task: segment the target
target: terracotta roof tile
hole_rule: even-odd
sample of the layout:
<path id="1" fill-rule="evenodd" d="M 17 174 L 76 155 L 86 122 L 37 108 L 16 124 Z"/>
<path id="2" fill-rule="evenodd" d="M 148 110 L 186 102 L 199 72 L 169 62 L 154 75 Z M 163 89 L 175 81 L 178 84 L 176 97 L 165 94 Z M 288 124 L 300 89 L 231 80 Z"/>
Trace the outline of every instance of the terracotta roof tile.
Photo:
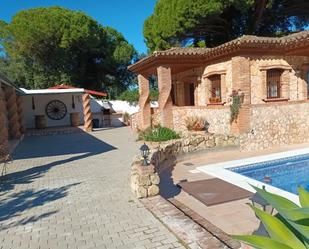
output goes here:
<path id="1" fill-rule="evenodd" d="M 174 47 L 170 49 L 163 51 L 156 51 L 150 56 L 146 57 L 134 64 L 128 67 L 130 70 L 134 71 L 136 67 L 141 67 L 143 64 L 154 60 L 154 58 L 158 58 L 178 56 L 190 57 L 199 56 L 199 58 L 207 58 L 214 57 L 221 54 L 226 54 L 237 49 L 246 48 L 265 48 L 282 49 L 286 49 L 300 45 L 309 44 L 309 30 L 292 34 L 282 37 L 278 38 L 272 37 L 261 37 L 250 35 L 245 35 L 216 47 L 212 48 L 186 48 Z"/>

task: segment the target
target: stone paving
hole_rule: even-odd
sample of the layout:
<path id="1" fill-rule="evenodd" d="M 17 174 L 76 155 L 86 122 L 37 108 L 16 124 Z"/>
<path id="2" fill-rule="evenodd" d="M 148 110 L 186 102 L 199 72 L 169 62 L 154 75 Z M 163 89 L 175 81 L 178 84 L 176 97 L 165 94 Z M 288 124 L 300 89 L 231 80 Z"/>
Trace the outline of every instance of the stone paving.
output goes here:
<path id="1" fill-rule="evenodd" d="M 26 248 L 37 249 L 58 249 L 123 248 L 127 249 L 134 248 L 185 248 L 179 240 L 137 200 L 133 196 L 130 191 L 128 180 L 131 159 L 138 151 L 138 146 L 128 127 L 98 131 L 89 134 L 85 133 L 78 134 L 47 136 L 27 137 L 16 149 L 14 155 L 14 163 L 9 165 L 9 172 L 5 182 L 0 185 L 0 249 L 22 249 Z"/>

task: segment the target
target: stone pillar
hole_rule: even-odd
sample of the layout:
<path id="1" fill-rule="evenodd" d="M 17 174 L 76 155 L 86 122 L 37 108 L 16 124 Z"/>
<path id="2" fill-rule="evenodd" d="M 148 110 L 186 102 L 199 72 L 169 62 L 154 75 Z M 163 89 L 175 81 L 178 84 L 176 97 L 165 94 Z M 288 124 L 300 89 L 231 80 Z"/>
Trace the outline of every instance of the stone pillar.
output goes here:
<path id="1" fill-rule="evenodd" d="M 90 95 L 88 94 L 83 94 L 82 98 L 83 102 L 83 106 L 84 122 L 84 130 L 87 132 L 91 132 L 93 130 L 92 119 L 92 115 L 90 103 Z"/>
<path id="2" fill-rule="evenodd" d="M 140 162 L 133 162 L 131 170 L 131 189 L 137 198 L 145 198 L 155 196 L 159 194 L 159 187 L 160 179 L 159 174 L 155 172 L 155 168 L 153 164 L 151 164 L 147 166 L 142 166 Z"/>
<path id="3" fill-rule="evenodd" d="M 18 111 L 17 104 L 17 99 L 15 91 L 16 90 L 12 87 L 8 87 L 8 86 L 3 90 L 5 90 L 5 94 L 7 110 L 8 123 L 9 129 L 9 137 L 13 139 L 18 139 L 21 137 L 20 128 Z"/>
<path id="4" fill-rule="evenodd" d="M 140 73 L 138 76 L 139 92 L 139 102 L 140 112 L 138 124 L 140 130 L 144 130 L 151 126 L 151 111 L 149 95 L 149 79 Z"/>
<path id="5" fill-rule="evenodd" d="M 8 150 L 8 130 L 6 122 L 6 113 L 5 108 L 6 110 L 6 105 L 5 96 L 2 88 L 0 83 L 0 150 Z"/>
<path id="6" fill-rule="evenodd" d="M 19 95 L 17 97 L 17 108 L 19 120 L 17 121 L 19 121 L 20 129 L 21 134 L 25 133 L 24 119 L 23 112 L 23 97 Z"/>
<path id="7" fill-rule="evenodd" d="M 242 106 L 241 106 L 237 120 L 231 125 L 231 129 L 232 133 L 239 134 L 246 133 L 250 132 L 251 126 L 250 122 L 251 118 L 251 79 L 250 62 L 249 58 L 241 57 L 242 56 L 232 57 L 232 72 L 233 90 L 241 90 L 244 95 Z"/>
<path id="8" fill-rule="evenodd" d="M 159 93 L 159 97 L 158 101 L 160 114 L 160 121 L 161 125 L 165 127 L 172 128 L 173 126 L 173 120 L 172 105 L 173 107 L 171 96 L 172 79 L 171 76 L 171 68 L 167 66 L 159 66 L 157 69 L 158 83 Z"/>

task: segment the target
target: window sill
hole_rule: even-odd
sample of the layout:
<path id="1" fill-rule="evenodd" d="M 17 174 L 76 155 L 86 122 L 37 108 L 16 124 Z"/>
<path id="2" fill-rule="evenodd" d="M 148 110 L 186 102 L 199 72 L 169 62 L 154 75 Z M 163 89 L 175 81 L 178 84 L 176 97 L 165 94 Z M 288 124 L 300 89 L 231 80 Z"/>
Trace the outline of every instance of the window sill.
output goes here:
<path id="1" fill-rule="evenodd" d="M 227 102 L 214 102 L 212 103 L 208 103 L 207 106 L 222 106 Z"/>
<path id="2" fill-rule="evenodd" d="M 286 102 L 290 99 L 286 98 L 271 98 L 267 99 L 263 99 L 263 101 L 267 103 L 270 102 Z"/>

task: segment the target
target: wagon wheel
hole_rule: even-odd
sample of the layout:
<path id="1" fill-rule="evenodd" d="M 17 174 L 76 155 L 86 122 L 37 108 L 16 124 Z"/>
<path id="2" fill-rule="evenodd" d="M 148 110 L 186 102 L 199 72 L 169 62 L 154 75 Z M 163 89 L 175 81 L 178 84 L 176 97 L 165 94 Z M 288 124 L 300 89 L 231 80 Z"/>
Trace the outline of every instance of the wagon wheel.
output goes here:
<path id="1" fill-rule="evenodd" d="M 60 120 L 64 118 L 67 112 L 67 110 L 66 105 L 62 102 L 58 100 L 52 100 L 54 101 L 49 102 L 46 107 L 46 113 L 49 118 L 53 120 Z"/>

